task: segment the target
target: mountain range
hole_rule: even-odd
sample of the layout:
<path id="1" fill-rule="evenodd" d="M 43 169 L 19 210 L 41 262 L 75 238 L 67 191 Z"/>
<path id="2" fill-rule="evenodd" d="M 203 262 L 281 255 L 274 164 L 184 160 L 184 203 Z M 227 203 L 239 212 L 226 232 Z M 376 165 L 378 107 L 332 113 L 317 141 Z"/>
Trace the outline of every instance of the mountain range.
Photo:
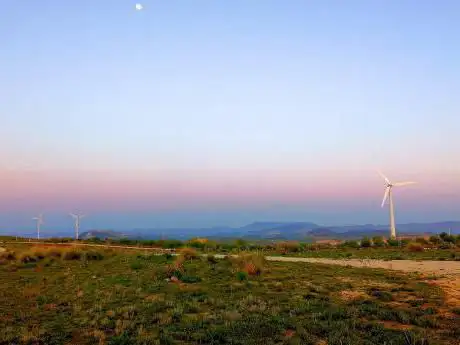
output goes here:
<path id="1" fill-rule="evenodd" d="M 118 231 L 93 229 L 81 235 L 81 238 L 97 237 L 102 238 L 156 239 L 164 238 L 184 240 L 196 237 L 207 237 L 211 239 L 220 239 L 237 238 L 269 240 L 297 240 L 310 241 L 324 239 L 336 239 L 340 240 L 357 239 L 364 237 L 382 236 L 386 237 L 389 233 L 388 225 L 376 225 L 372 224 L 337 226 L 324 226 L 310 222 L 255 222 L 238 228 L 224 227 L 200 228 L 146 228 Z M 460 221 L 446 221 L 433 223 L 417 223 L 397 224 L 398 235 L 429 235 L 443 232 L 460 233 Z"/>

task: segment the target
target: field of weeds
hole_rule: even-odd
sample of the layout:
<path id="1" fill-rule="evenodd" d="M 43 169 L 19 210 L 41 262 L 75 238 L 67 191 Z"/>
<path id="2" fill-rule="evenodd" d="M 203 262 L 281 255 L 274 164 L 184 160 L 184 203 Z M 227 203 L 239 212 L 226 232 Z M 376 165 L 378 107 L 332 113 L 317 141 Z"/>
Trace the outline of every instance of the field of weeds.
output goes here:
<path id="1" fill-rule="evenodd" d="M 109 250 L 99 251 L 69 248 L 11 246 L 1 254 L 0 275 L 0 344 L 232 344 L 338 344 L 402 344 L 406 345 L 457 344 L 460 337 L 459 306 L 449 305 L 443 291 L 431 281 L 419 276 L 382 270 L 299 263 L 266 262 L 262 257 L 252 253 L 242 254 L 239 258 L 217 259 L 211 256 L 201 257 L 191 248 L 183 249 L 180 256 Z"/>

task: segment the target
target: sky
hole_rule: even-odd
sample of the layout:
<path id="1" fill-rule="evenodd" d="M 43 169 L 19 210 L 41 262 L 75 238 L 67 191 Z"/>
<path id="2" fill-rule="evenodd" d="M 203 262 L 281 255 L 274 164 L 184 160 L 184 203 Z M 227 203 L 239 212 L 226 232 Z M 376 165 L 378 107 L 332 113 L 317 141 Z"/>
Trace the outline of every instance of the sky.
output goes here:
<path id="1" fill-rule="evenodd" d="M 460 115 L 460 47 L 457 43 L 460 34 L 459 1 L 269 0 L 202 1 L 144 0 L 142 11 L 135 11 L 135 2 L 127 0 L 24 0 L 1 2 L 0 25 L 0 229 L 33 226 L 31 217 L 44 211 L 48 228 L 72 226 L 68 211 L 89 214 L 82 226 L 107 228 L 237 226 L 256 221 L 310 221 L 326 224 L 388 223 L 388 210 L 380 207 L 384 184 L 376 169 L 382 170 L 391 180 L 415 180 L 419 184 L 394 190 L 397 222 L 417 222 L 459 219 L 460 201 Z"/>

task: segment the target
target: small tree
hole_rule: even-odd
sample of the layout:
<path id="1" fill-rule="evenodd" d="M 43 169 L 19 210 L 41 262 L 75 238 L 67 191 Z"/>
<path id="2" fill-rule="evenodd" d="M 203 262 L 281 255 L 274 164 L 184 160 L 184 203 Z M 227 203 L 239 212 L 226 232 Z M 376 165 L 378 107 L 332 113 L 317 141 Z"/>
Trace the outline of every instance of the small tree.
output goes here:
<path id="1" fill-rule="evenodd" d="M 354 248 L 356 249 L 360 247 L 360 245 L 357 241 L 351 240 L 346 240 L 348 241 L 344 241 L 341 245 L 341 247 L 350 248 Z"/>
<path id="2" fill-rule="evenodd" d="M 388 245 L 392 247 L 396 247 L 399 246 L 399 241 L 395 239 L 388 239 L 387 242 Z"/>
<path id="3" fill-rule="evenodd" d="M 431 242 L 431 243 L 436 245 L 441 243 L 442 242 L 441 238 L 435 235 L 431 236 L 430 235 L 429 242 Z"/>

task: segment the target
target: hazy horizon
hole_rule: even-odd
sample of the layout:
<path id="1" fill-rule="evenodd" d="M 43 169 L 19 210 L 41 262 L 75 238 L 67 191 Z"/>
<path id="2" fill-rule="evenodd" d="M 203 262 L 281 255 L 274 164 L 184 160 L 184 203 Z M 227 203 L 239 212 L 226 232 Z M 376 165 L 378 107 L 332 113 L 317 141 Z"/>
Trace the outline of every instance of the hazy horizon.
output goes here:
<path id="1" fill-rule="evenodd" d="M 453 1 L 436 2 L 398 1 L 374 2 L 306 1 L 223 2 L 199 3 L 143 1 L 144 11 L 135 11 L 133 2 L 117 0 L 83 0 L 73 3 L 49 0 L 4 3 L 0 15 L 1 48 L 0 109 L 0 230 L 34 225 L 31 218 L 42 211 L 48 216 L 45 226 L 65 227 L 72 224 L 68 212 L 82 212 L 90 215 L 81 226 L 110 228 L 239 226 L 262 220 L 311 221 L 326 225 L 388 223 L 388 210 L 380 208 L 384 186 L 375 169 L 380 169 L 394 181 L 415 180 L 417 185 L 395 189 L 396 223 L 459 220 L 460 190 L 460 165 L 454 160 L 459 151 L 460 107 L 460 46 L 453 44 L 460 33 L 460 3 Z"/>

